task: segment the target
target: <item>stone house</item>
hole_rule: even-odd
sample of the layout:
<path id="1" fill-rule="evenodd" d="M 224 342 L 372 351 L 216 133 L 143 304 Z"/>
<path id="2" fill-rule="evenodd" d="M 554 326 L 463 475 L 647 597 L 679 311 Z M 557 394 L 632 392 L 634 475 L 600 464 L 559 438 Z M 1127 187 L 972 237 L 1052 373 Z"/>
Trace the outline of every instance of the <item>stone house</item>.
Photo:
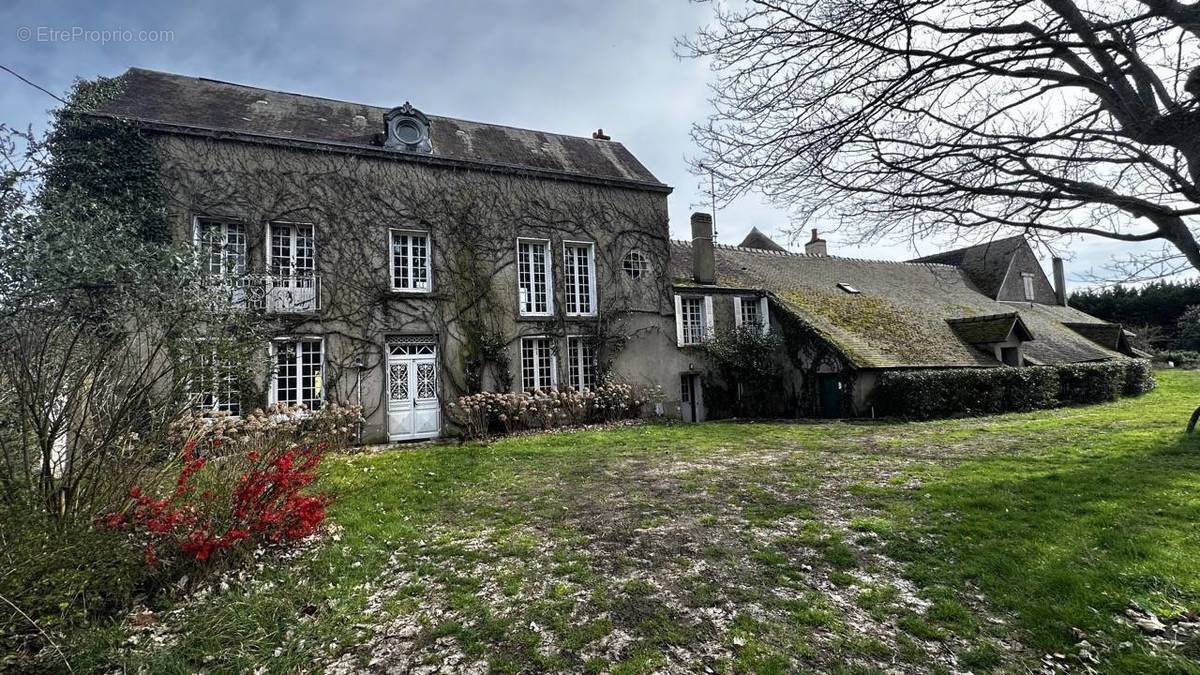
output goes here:
<path id="1" fill-rule="evenodd" d="M 872 388 L 880 371 L 901 369 L 1014 367 L 1107 361 L 1140 355 L 1130 346 L 1128 331 L 1067 306 L 1063 260 L 1053 259 L 1055 283 L 1050 282 L 1025 237 L 1015 236 L 905 262 L 866 260 L 832 255 L 815 229 L 804 253 L 790 253 L 755 229 L 738 247 L 713 244 L 711 216 L 701 213 L 692 215 L 692 241 L 672 241 L 671 254 L 677 313 L 685 323 L 678 343 L 698 356 L 707 337 L 729 327 L 765 321 L 769 330 L 782 334 L 776 382 L 755 384 L 769 387 L 775 415 L 802 417 L 872 416 Z M 701 367 L 683 387 L 695 400 L 714 387 L 704 385 Z M 703 418 L 709 412 L 702 401 L 685 411 L 685 417 Z"/>
<path id="2" fill-rule="evenodd" d="M 601 133 L 583 138 L 426 115 L 410 105 L 387 109 L 133 68 L 118 78 L 118 90 L 93 114 L 133 122 L 152 143 L 168 198 L 171 237 L 195 245 L 200 271 L 237 304 L 270 317 L 274 338 L 264 344 L 262 373 L 215 376 L 199 397 L 205 407 L 236 413 L 276 401 L 318 407 L 327 399 L 363 404 L 367 442 L 438 437 L 447 428 L 446 403 L 469 391 L 592 386 L 606 375 L 651 386 L 679 378 L 669 271 L 668 187 L 655 178 L 624 146 Z"/>
<path id="3" fill-rule="evenodd" d="M 200 273 L 233 304 L 266 317 L 271 337 L 261 345 L 262 366 L 253 373 L 232 372 L 214 359 L 213 373 L 194 394 L 203 407 L 235 414 L 275 401 L 318 407 L 327 399 L 363 405 L 367 443 L 437 437 L 450 429 L 446 404 L 463 393 L 594 386 L 605 376 L 663 389 L 657 413 L 697 420 L 728 414 L 704 402 L 731 385 L 714 379 L 703 346 L 726 327 L 757 325 L 782 335 L 776 380 L 753 384 L 772 403 L 761 414 L 788 416 L 870 416 L 873 379 L 882 369 L 1015 366 L 1117 359 L 1132 353 L 1124 330 L 1065 306 L 1060 260 L 1055 263 L 1058 286 L 1050 284 L 1025 240 L 1012 238 L 905 263 L 835 257 L 816 233 L 803 254 L 790 253 L 755 229 L 739 247 L 713 244 L 711 217 L 693 214 L 691 241 L 670 241 L 666 187 L 621 144 L 599 132 L 584 138 L 428 115 L 408 104 L 389 109 L 134 68 L 119 77 L 116 90 L 92 115 L 134 123 L 150 141 L 168 199 L 170 237 L 193 245 Z"/>

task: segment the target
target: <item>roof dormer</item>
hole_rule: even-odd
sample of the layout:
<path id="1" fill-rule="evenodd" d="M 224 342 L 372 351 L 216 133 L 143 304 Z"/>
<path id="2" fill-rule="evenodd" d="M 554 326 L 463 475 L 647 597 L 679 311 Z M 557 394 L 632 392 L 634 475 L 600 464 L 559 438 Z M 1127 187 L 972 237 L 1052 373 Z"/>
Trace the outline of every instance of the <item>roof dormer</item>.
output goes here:
<path id="1" fill-rule="evenodd" d="M 430 133 L 430 123 L 428 117 L 414 107 L 407 101 L 403 106 L 396 107 L 388 111 L 385 116 L 385 137 L 384 146 L 389 148 L 422 153 L 432 153 L 432 147 Z"/>

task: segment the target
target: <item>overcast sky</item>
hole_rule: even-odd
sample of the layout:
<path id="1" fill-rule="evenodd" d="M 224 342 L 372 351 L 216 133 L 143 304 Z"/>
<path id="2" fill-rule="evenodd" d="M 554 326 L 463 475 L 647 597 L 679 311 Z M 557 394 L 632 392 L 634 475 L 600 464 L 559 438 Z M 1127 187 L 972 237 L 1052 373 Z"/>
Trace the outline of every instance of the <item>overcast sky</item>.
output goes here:
<path id="1" fill-rule="evenodd" d="M 707 83 L 712 79 L 705 63 L 674 57 L 674 40 L 707 22 L 712 7 L 680 0 L 506 0 L 502 1 L 428 0 L 377 1 L 347 0 L 312 5 L 276 0 L 222 0 L 200 3 L 0 0 L 0 62 L 52 91 L 63 93 L 76 77 L 113 76 L 135 66 L 382 106 L 411 102 L 426 113 L 585 136 L 600 127 L 631 150 L 661 181 L 676 188 L 670 199 L 671 236 L 685 237 L 691 210 L 708 208 L 697 178 L 688 173 L 685 159 L 694 154 L 688 126 L 709 114 Z M 747 197 L 718 212 L 719 240 L 736 244 L 753 225 L 794 249 L 779 232 L 787 223 L 787 212 Z M 0 72 L 0 122 L 41 127 L 55 100 Z M 1121 249 L 1108 241 L 1082 238 L 1067 245 L 1069 276 L 1077 282 Z M 847 246 L 835 232 L 827 236 L 833 255 L 904 260 L 915 254 L 904 245 Z M 115 40 L 103 44 L 103 34 L 77 31 L 115 31 Z M 938 250 L 936 241 L 920 245 L 922 255 Z"/>

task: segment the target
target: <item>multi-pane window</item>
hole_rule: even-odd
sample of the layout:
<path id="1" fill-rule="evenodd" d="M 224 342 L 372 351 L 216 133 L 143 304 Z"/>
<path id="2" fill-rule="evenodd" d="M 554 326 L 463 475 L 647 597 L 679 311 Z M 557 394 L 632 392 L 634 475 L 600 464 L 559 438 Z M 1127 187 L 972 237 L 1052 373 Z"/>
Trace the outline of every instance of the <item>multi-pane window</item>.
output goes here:
<path id="1" fill-rule="evenodd" d="M 518 266 L 519 306 L 521 315 L 551 315 L 553 308 L 550 291 L 551 285 L 551 260 L 549 243 L 544 241 L 518 240 Z"/>
<path id="2" fill-rule="evenodd" d="M 649 262 L 647 257 L 641 252 L 637 250 L 630 250 L 623 259 L 623 270 L 630 278 L 637 279 L 641 277 L 649 272 Z"/>
<path id="3" fill-rule="evenodd" d="M 756 326 L 761 327 L 761 322 L 759 302 L 757 298 L 741 298 L 739 310 L 739 324 L 743 326 Z"/>
<path id="4" fill-rule="evenodd" d="M 523 338 L 521 342 L 521 374 L 522 390 L 529 391 L 536 389 L 546 389 L 555 387 L 557 383 L 556 362 L 551 339 L 546 337 L 534 337 L 532 338 Z"/>
<path id="5" fill-rule="evenodd" d="M 273 380 L 272 401 L 292 405 L 302 405 L 314 410 L 320 408 L 324 395 L 322 342 L 318 339 L 277 340 L 272 344 L 275 354 L 275 371 Z"/>
<path id="6" fill-rule="evenodd" d="M 217 347 L 203 343 L 197 357 L 196 367 L 189 383 L 189 392 L 198 410 L 202 412 L 220 412 L 235 416 L 240 416 L 240 392 L 235 368 L 218 351 Z"/>
<path id="7" fill-rule="evenodd" d="M 706 303 L 703 297 L 678 297 L 678 311 L 679 333 L 680 343 L 684 345 L 698 345 L 705 341 L 706 333 Z"/>
<path id="8" fill-rule="evenodd" d="M 766 297 L 740 297 L 734 296 L 733 301 L 736 327 L 751 326 L 764 333 L 768 332 L 769 328 L 768 303 Z"/>
<path id="9" fill-rule="evenodd" d="M 568 386 L 580 390 L 595 388 L 596 383 L 597 369 L 596 348 L 592 341 L 584 337 L 568 337 L 567 342 Z"/>
<path id="10" fill-rule="evenodd" d="M 430 240 L 428 232 L 393 230 L 391 234 L 391 270 L 393 290 L 400 291 L 426 292 L 430 290 Z"/>
<path id="11" fill-rule="evenodd" d="M 595 314 L 595 301 L 596 291 L 594 261 L 594 245 L 589 243 L 564 243 L 564 262 L 566 314 L 576 316 Z"/>
<path id="12" fill-rule="evenodd" d="M 269 269 L 275 285 L 283 285 L 306 287 L 314 282 L 316 266 L 316 254 L 314 229 L 311 224 L 281 223 L 270 223 L 269 228 Z"/>
<path id="13" fill-rule="evenodd" d="M 215 276 L 241 275 L 246 273 L 247 247 L 246 228 L 244 224 L 210 219 L 196 219 L 196 243 L 203 274 Z"/>

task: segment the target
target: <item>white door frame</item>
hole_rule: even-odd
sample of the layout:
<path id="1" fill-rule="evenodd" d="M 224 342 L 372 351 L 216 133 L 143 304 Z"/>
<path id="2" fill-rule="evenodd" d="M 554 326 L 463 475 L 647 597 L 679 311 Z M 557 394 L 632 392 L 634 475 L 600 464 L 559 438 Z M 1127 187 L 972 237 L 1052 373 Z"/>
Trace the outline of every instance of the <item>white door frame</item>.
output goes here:
<path id="1" fill-rule="evenodd" d="M 435 338 L 428 336 L 402 336 L 390 337 L 387 342 L 387 357 L 385 364 L 386 421 L 389 441 L 397 441 L 433 438 L 441 435 L 443 422 L 441 412 L 438 353 Z M 395 375 L 399 375 L 404 379 L 393 382 Z"/>

